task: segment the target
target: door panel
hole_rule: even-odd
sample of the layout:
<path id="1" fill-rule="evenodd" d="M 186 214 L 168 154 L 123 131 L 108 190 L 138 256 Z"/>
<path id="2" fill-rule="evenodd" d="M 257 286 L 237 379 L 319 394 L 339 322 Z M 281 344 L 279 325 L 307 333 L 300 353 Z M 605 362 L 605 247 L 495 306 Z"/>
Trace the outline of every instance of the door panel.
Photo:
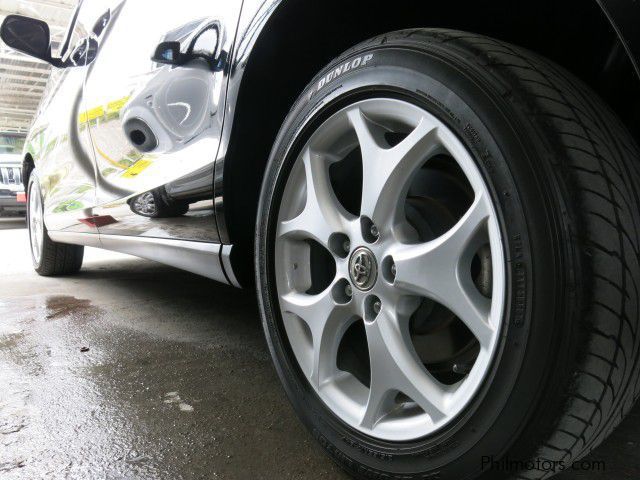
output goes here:
<path id="1" fill-rule="evenodd" d="M 84 97 L 96 162 L 98 230 L 104 234 L 143 236 L 218 242 L 213 205 L 213 169 L 222 127 L 229 58 L 241 7 L 241 0 L 219 1 L 183 0 L 179 2 L 150 3 L 146 0 L 128 0 L 114 8 L 111 24 L 99 48 L 97 57 L 88 71 L 84 92 Z M 180 66 L 155 62 L 151 59 L 160 42 L 175 42 L 181 50 L 174 55 L 182 55 L 192 50 L 200 54 L 188 56 Z"/>

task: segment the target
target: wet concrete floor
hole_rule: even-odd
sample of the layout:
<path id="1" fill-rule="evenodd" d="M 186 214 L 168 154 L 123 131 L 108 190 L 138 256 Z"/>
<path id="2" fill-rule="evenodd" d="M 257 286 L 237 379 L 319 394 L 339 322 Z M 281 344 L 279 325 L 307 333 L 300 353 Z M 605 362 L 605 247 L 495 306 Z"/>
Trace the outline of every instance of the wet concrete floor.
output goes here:
<path id="1" fill-rule="evenodd" d="M 253 292 L 237 290 L 169 267 L 123 255 L 87 248 L 82 272 L 74 277 L 51 279 L 38 277 L 31 270 L 26 231 L 22 220 L 0 219 L 0 478 L 107 478 L 168 479 L 214 478 L 237 479 L 347 479 L 325 456 L 298 422 L 278 382 L 263 337 Z M 640 470 L 640 411 L 638 407 L 618 430 L 592 457 L 606 462 L 606 472 L 564 474 L 560 479 L 636 479 Z"/>

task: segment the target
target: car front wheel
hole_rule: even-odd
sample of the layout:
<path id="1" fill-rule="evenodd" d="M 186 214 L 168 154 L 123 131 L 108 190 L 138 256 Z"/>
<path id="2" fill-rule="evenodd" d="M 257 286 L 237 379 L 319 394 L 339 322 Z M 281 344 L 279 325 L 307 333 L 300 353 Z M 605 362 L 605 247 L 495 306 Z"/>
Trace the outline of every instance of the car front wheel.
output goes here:
<path id="1" fill-rule="evenodd" d="M 347 52 L 320 73 L 294 105 L 274 145 L 261 196 L 256 251 L 258 292 L 267 339 L 280 377 L 297 413 L 334 460 L 357 478 L 495 478 L 500 475 L 541 478 L 560 472 L 595 448 L 632 407 L 638 393 L 638 284 L 640 277 L 638 150 L 627 131 L 597 96 L 564 69 L 523 49 L 489 38 L 447 30 L 411 30 L 378 37 Z"/>

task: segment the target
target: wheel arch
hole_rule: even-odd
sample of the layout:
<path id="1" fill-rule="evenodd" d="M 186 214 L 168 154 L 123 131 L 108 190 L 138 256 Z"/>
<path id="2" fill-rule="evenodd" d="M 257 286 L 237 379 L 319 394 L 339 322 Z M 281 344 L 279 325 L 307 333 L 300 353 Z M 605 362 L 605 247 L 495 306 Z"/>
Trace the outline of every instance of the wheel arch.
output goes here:
<path id="1" fill-rule="evenodd" d="M 404 0 L 393 1 L 393 11 L 388 8 L 389 2 L 374 0 L 365 6 L 342 0 L 328 0 L 324 2 L 281 1 L 251 2 L 261 7 L 244 7 L 229 90 L 230 134 L 221 169 L 216 175 L 222 185 L 216 188 L 217 217 L 222 240 L 235 244 L 232 261 L 237 278 L 245 285 L 253 281 L 253 247 L 257 206 L 265 168 L 273 142 L 291 106 L 313 76 L 334 58 L 355 44 L 384 32 L 414 27 L 450 28 L 495 37 L 535 51 L 568 68 L 601 95 L 624 121 L 636 138 L 640 139 L 640 112 L 632 106 L 640 103 L 639 70 L 630 43 L 621 38 L 622 30 L 613 22 L 620 11 L 608 9 L 610 0 L 569 0 L 565 2 L 550 0 L 514 4 L 508 0 L 494 0 L 489 4 L 474 1 L 463 8 L 446 2 L 433 2 L 426 10 L 423 3 Z"/>

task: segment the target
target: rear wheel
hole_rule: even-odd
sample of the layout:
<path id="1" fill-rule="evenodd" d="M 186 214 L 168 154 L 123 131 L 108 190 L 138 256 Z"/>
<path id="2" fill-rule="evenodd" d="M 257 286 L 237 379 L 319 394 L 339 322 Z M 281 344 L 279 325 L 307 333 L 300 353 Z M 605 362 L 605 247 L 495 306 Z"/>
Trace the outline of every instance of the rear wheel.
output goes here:
<path id="1" fill-rule="evenodd" d="M 44 211 L 41 193 L 36 175 L 32 174 L 29 183 L 27 217 L 32 260 L 34 268 L 39 275 L 46 276 L 53 276 L 77 273 L 82 265 L 84 250 L 83 246 L 63 244 L 52 241 L 49 236 L 44 221 Z"/>
<path id="2" fill-rule="evenodd" d="M 262 192 L 256 249 L 259 296 L 266 334 L 278 372 L 297 413 L 335 460 L 357 478 L 495 478 L 503 474 L 538 479 L 568 468 L 598 445 L 634 404 L 638 391 L 638 308 L 639 256 L 638 149 L 625 129 L 594 93 L 561 68 L 529 52 L 493 39 L 446 30 L 416 30 L 389 34 L 353 48 L 318 75 L 293 108 L 275 143 Z"/>

